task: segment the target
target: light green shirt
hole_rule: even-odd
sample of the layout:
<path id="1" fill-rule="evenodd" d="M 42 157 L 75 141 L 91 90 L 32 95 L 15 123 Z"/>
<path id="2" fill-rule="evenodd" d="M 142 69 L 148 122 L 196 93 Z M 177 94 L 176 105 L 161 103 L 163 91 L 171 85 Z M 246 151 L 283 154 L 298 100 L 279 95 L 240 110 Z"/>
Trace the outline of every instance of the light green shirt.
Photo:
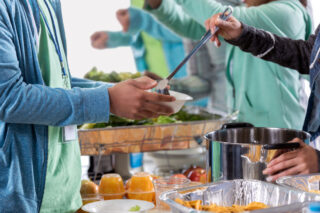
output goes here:
<path id="1" fill-rule="evenodd" d="M 234 47 L 228 44 L 226 60 L 227 67 L 228 99 L 228 107 L 234 111 L 239 111 L 238 121 L 249 122 L 258 126 L 301 129 L 304 120 L 305 114 L 304 106 L 300 103 L 300 91 L 302 87 L 300 83 L 300 77 L 298 72 L 273 63 L 264 61 L 247 53 L 242 52 L 238 47 Z M 243 7 L 235 7 L 232 15 L 244 23 L 254 27 L 266 30 L 281 36 L 289 37 L 293 39 L 305 39 L 310 35 L 311 29 L 311 20 L 306 11 L 298 0 L 277 0 L 269 3 L 254 7 L 247 8 Z M 202 35 L 205 20 L 209 19 L 214 14 L 224 11 L 227 7 L 214 0 L 163 0 L 159 8 L 154 11 L 147 7 L 157 19 L 177 33 L 185 37 L 199 39 Z"/>
<path id="2" fill-rule="evenodd" d="M 80 150 L 78 141 L 64 142 L 62 135 L 62 127 L 48 126 L 48 155 L 47 170 L 44 194 L 40 212 L 74 212 L 81 207 L 82 203 L 80 193 L 81 167 L 80 154 Z M 43 18 L 41 16 L 39 43 L 39 49 L 38 56 L 43 78 L 46 85 L 55 88 L 59 88 L 70 89 L 71 87 L 68 73 L 68 69 L 66 69 L 67 75 L 67 82 L 63 78 L 59 58 L 55 49 L 55 47 Z M 39 6 L 43 12 L 50 26 L 51 31 L 54 32 L 49 12 L 43 0 L 38 0 Z M 62 53 L 65 67 L 67 68 L 66 57 L 64 53 L 61 39 L 59 36 L 58 38 L 59 45 Z M 56 32 L 57 36 L 61 35 L 60 34 L 57 21 L 53 10 L 48 0 L 51 12 L 54 16 L 54 20 L 56 28 Z"/>

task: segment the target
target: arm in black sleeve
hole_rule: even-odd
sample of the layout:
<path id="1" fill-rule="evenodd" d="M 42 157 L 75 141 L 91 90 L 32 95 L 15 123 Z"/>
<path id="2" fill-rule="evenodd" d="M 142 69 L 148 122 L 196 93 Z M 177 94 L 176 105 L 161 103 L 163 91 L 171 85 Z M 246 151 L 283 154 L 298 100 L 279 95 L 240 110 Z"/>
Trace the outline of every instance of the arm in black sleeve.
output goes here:
<path id="1" fill-rule="evenodd" d="M 289 38 L 281 37 L 266 31 L 257 29 L 244 24 L 242 24 L 243 28 L 242 34 L 238 39 L 234 40 L 228 40 L 227 42 L 233 45 L 239 46 L 241 50 L 252 53 L 254 55 L 265 60 L 271 61 L 281 65 L 287 67 L 297 70 L 302 74 L 309 74 L 309 69 L 310 57 L 315 40 L 316 35 L 311 35 L 307 41 L 301 40 L 293 40 Z M 317 30 L 317 34 L 320 31 L 320 25 Z"/>

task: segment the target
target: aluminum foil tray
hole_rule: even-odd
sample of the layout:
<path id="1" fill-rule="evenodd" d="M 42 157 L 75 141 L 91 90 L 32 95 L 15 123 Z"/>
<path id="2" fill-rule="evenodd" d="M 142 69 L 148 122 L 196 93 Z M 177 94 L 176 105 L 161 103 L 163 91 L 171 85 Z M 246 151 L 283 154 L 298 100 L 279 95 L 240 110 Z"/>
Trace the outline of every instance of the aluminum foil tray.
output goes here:
<path id="1" fill-rule="evenodd" d="M 261 210 L 251 211 L 249 212 L 260 213 L 272 212 L 277 213 L 287 213 L 304 212 L 310 201 L 320 201 L 320 195 L 308 193 L 302 191 L 257 180 L 244 180 L 240 179 L 238 180 L 224 181 L 180 189 L 166 192 L 161 195 L 160 199 L 169 205 L 173 213 L 194 213 L 199 212 L 203 213 L 207 211 L 199 211 L 185 207 L 175 202 L 176 197 L 186 201 L 197 200 L 201 200 L 204 205 L 216 204 L 223 206 L 230 206 L 234 204 L 241 205 L 246 205 L 252 202 L 262 202 L 271 207 L 270 208 Z"/>
<path id="2" fill-rule="evenodd" d="M 301 175 L 293 176 L 289 176 L 283 177 L 278 179 L 277 182 L 280 185 L 285 186 L 296 189 L 301 190 L 312 193 L 313 194 L 320 194 L 320 173 L 315 173 L 317 174 Z"/>

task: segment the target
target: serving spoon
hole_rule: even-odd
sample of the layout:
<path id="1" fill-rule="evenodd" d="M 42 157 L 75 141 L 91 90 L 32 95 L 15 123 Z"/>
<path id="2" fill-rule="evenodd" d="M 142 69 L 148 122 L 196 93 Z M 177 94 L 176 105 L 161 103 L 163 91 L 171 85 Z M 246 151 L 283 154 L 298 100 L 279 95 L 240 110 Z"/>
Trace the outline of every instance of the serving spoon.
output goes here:
<path id="1" fill-rule="evenodd" d="M 202 38 L 193 49 L 183 60 L 167 78 L 160 80 L 155 88 L 156 92 L 161 94 L 170 95 L 169 91 L 167 87 L 169 82 L 173 77 L 190 58 L 211 38 L 216 34 L 219 29 L 217 26 L 212 34 L 210 29 L 204 35 Z M 225 20 L 227 20 L 231 15 L 233 11 L 233 8 L 230 6 L 228 6 L 224 12 L 220 15 L 220 19 Z"/>

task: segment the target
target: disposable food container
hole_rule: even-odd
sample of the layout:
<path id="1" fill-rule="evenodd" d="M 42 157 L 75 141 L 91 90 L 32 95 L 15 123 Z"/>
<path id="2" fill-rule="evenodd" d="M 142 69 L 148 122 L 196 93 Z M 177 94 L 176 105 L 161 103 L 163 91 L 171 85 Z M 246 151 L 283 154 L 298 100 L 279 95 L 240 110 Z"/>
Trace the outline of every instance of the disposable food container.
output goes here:
<path id="1" fill-rule="evenodd" d="M 306 175 L 286 176 L 278 179 L 276 182 L 280 185 L 292 188 L 315 194 L 319 194 L 320 196 L 320 173 L 317 173 L 313 174 Z"/>
<path id="2" fill-rule="evenodd" d="M 207 211 L 199 211 L 185 207 L 175 202 L 176 198 L 186 201 L 201 200 L 203 205 L 208 205 L 215 204 L 221 206 L 232 206 L 233 204 L 240 205 L 247 205 L 252 202 L 261 202 L 269 206 L 269 208 L 249 212 L 262 213 L 268 212 L 275 213 L 284 213 L 291 212 L 289 213 L 302 212 L 307 207 L 309 202 L 314 201 L 319 201 L 320 197 L 319 195 L 308 193 L 302 191 L 257 180 L 247 180 L 239 179 L 237 180 L 223 181 L 197 186 L 172 190 L 161 194 L 160 199 L 171 207 L 172 213 L 204 213 Z"/>
<path id="3" fill-rule="evenodd" d="M 193 99 L 192 97 L 186 94 L 181 93 L 173 91 L 169 91 L 171 96 L 175 97 L 177 99 L 173 102 L 164 102 L 160 104 L 162 104 L 171 107 L 173 109 L 174 113 L 177 113 L 184 105 L 186 101 L 192 101 Z"/>

